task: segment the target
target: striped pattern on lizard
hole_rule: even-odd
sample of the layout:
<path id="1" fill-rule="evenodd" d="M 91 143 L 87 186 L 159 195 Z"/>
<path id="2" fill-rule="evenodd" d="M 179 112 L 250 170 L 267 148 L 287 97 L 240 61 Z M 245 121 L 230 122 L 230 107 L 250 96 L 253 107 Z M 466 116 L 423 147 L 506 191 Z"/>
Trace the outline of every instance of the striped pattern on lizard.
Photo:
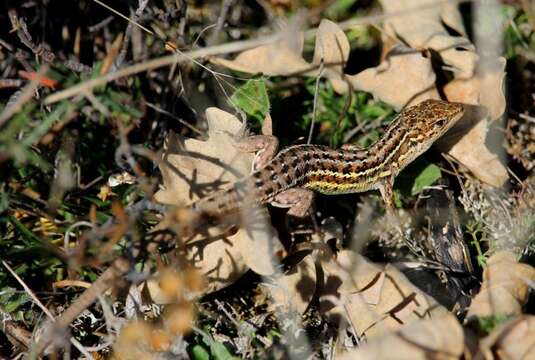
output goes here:
<path id="1" fill-rule="evenodd" d="M 394 179 L 407 165 L 424 152 L 462 117 L 465 108 L 462 104 L 438 100 L 427 100 L 401 112 L 388 127 L 382 137 L 368 148 L 362 149 L 350 144 L 336 150 L 325 146 L 313 145 L 295 145 L 282 150 L 274 157 L 278 142 L 274 136 L 254 136 L 242 146 L 245 150 L 259 151 L 255 169 L 250 175 L 236 182 L 228 188 L 217 192 L 194 203 L 193 208 L 210 217 L 218 217 L 238 210 L 247 196 L 256 203 L 271 203 L 276 206 L 289 207 L 289 214 L 296 216 L 305 216 L 313 198 L 313 191 L 330 195 L 362 192 L 375 189 L 380 191 L 388 211 L 393 212 L 392 188 Z"/>

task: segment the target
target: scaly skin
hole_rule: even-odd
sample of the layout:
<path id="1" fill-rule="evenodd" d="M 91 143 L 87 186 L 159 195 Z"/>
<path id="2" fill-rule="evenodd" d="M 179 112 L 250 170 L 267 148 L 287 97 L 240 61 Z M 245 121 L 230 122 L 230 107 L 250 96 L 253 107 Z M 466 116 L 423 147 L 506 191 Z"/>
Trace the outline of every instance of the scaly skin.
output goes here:
<path id="1" fill-rule="evenodd" d="M 306 189 L 330 195 L 362 192 L 376 189 L 380 190 L 388 210 L 393 212 L 392 184 L 398 173 L 425 151 L 460 119 L 464 112 L 464 108 L 462 104 L 436 100 L 427 100 L 400 113 L 387 129 L 383 137 L 366 149 L 348 146 L 335 150 L 325 146 L 311 145 L 297 145 L 286 148 L 262 167 L 247 177 L 234 183 L 230 188 L 217 192 L 196 202 L 193 207 L 209 217 L 217 217 L 238 210 L 246 196 L 259 203 L 277 202 L 278 198 L 290 189 Z M 290 208 L 295 203 L 287 203 Z"/>

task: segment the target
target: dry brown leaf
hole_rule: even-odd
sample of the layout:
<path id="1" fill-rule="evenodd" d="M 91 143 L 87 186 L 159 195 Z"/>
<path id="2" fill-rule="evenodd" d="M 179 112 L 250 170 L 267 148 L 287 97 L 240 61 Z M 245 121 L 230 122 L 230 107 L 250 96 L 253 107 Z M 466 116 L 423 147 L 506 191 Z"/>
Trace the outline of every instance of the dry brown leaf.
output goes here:
<path id="1" fill-rule="evenodd" d="M 370 92 L 379 99 L 392 105 L 398 110 L 430 98 L 440 98 L 435 83 L 436 78 L 429 56 L 423 56 L 420 50 L 429 49 L 438 53 L 446 68 L 451 69 L 455 79 L 445 87 L 444 92 L 449 100 L 488 107 L 491 121 L 499 118 L 504 110 L 505 98 L 502 88 L 505 60 L 499 59 L 500 64 L 493 73 L 483 76 L 476 76 L 475 71 L 478 59 L 474 46 L 464 36 L 451 36 L 444 23 L 462 35 L 466 34 L 459 11 L 451 4 L 443 4 L 417 11 L 410 15 L 401 17 L 394 16 L 387 18 L 384 24 L 388 39 L 399 38 L 411 48 L 394 46 L 379 66 L 367 69 L 355 75 L 344 76 L 354 89 Z M 243 52 L 234 60 L 215 59 L 217 63 L 233 69 L 253 73 L 262 72 L 269 75 L 294 75 L 317 76 L 319 71 L 310 67 L 317 65 L 322 54 L 327 63 L 346 63 L 349 52 L 348 39 L 335 23 L 325 20 L 319 26 L 313 63 L 309 64 L 301 57 L 303 40 L 302 33 L 298 35 L 298 46 L 287 46 L 288 37 L 283 37 L 279 42 Z M 476 125 L 448 152 L 470 170 L 482 181 L 496 187 L 502 186 L 508 178 L 506 169 L 497 156 L 486 147 L 486 137 L 489 124 L 486 120 Z M 382 0 L 381 4 L 386 14 L 399 12 L 409 8 L 428 7 L 430 0 Z M 341 94 L 349 90 L 348 84 L 343 77 L 341 65 L 326 67 L 324 76 L 330 79 L 335 90 Z M 475 119 L 465 119 L 473 123 Z"/>
<path id="2" fill-rule="evenodd" d="M 317 285 L 315 255 L 308 254 L 303 258 L 298 260 L 299 262 L 284 274 L 273 279 L 275 285 L 266 285 L 266 290 L 270 294 L 272 301 L 272 308 L 283 311 L 286 314 L 297 313 L 302 314 L 306 311 L 316 292 Z M 327 242 L 334 245 L 337 248 L 341 247 L 343 236 L 343 226 L 333 218 L 329 217 L 322 221 L 319 230 L 313 233 L 308 244 L 312 247 L 316 246 L 325 250 Z"/>
<path id="3" fill-rule="evenodd" d="M 384 24 L 387 34 L 401 39 L 412 48 L 417 49 L 429 48 L 438 52 L 444 63 L 452 68 L 456 78 L 470 78 L 473 74 L 478 57 L 474 51 L 474 47 L 467 38 L 451 36 L 444 26 L 443 21 L 463 35 L 465 31 L 459 12 L 450 5 L 444 5 L 428 6 L 435 1 L 423 0 L 381 0 L 381 5 L 385 14 L 396 13 L 411 8 L 423 8 L 410 15 L 400 17 L 396 16 L 388 17 Z"/>
<path id="4" fill-rule="evenodd" d="M 496 187 L 502 187 L 508 179 L 507 170 L 501 162 L 497 155 L 490 151 L 485 144 L 489 123 L 486 119 L 483 119 L 449 150 L 449 154 L 451 155 L 472 172 L 478 179 L 487 184 Z"/>
<path id="5" fill-rule="evenodd" d="M 235 116 L 216 108 L 209 108 L 206 112 L 208 127 L 208 139 L 204 141 L 193 139 L 171 138 L 164 159 L 168 164 L 161 166 L 163 186 L 155 195 L 156 200 L 162 203 L 182 206 L 191 202 L 233 182 L 249 173 L 254 154 L 245 153 L 235 148 L 235 138 L 240 136 L 243 129 L 242 124 Z M 250 268 L 261 274 L 270 274 L 274 272 L 273 258 L 268 255 L 277 251 L 280 247 L 278 240 L 273 234 L 270 225 L 256 227 L 255 229 L 240 228 L 235 235 L 227 235 L 227 229 L 207 228 L 205 234 L 200 234 L 188 241 L 189 255 L 195 266 L 207 279 L 207 292 L 215 291 L 232 283 Z"/>
<path id="6" fill-rule="evenodd" d="M 504 315 L 520 315 L 522 312 L 522 307 L 527 300 L 530 286 L 529 283 L 535 281 L 535 268 L 527 264 L 518 263 L 514 254 L 507 251 L 500 251 L 493 255 L 488 261 L 483 273 L 483 282 L 480 291 L 473 299 L 466 316 L 466 321 L 470 321 L 478 317 L 482 317 Z"/>
<path id="7" fill-rule="evenodd" d="M 535 316 L 531 315 L 523 315 L 510 320 L 502 324 L 493 330 L 491 334 L 481 340 L 479 353 L 475 357 L 476 360 L 480 359 L 491 360 L 496 359 L 495 353 L 498 358 L 503 360 L 528 359 L 535 354 Z"/>
<path id="8" fill-rule="evenodd" d="M 475 52 L 475 47 L 468 39 L 461 37 L 455 37 L 447 35 L 437 35 L 427 44 L 427 48 L 432 49 L 438 53 L 448 68 L 452 70 L 456 79 L 468 79 L 474 76 L 474 74 L 479 56 Z"/>
<path id="9" fill-rule="evenodd" d="M 462 355 L 464 346 L 464 336 L 462 327 L 454 316 L 448 313 L 444 313 L 439 316 L 424 320 L 416 321 L 406 326 L 401 328 L 396 332 L 389 332 L 380 337 L 377 337 L 353 351 L 342 354 L 336 358 L 341 360 L 358 359 L 383 359 L 416 359 L 458 359 Z"/>
<path id="10" fill-rule="evenodd" d="M 506 60 L 499 57 L 497 66 L 492 73 L 484 74 L 479 74 L 467 80 L 456 79 L 445 86 L 444 91 L 449 100 L 484 106 L 488 109 L 488 116 L 482 119 L 459 141 L 450 149 L 449 153 L 469 169 L 481 180 L 490 185 L 498 187 L 503 185 L 508 179 L 507 171 L 496 154 L 490 151 L 485 144 L 490 121 L 499 119 L 505 110 L 505 98 L 503 90 L 504 71 Z"/>
<path id="11" fill-rule="evenodd" d="M 322 20 L 317 31 L 314 55 L 312 64 L 316 65 L 320 65 L 322 59 L 324 64 L 328 65 L 325 69 L 324 76 L 331 80 L 334 90 L 340 93 L 348 92 L 348 85 L 343 79 L 343 72 L 345 64 L 349 57 L 350 49 L 350 45 L 344 32 L 340 29 L 338 25 L 328 20 Z M 314 76 L 317 74 L 310 74 Z"/>
<path id="12" fill-rule="evenodd" d="M 320 310 L 333 320 L 337 320 L 343 317 L 347 318 L 359 336 L 370 338 L 395 330 L 406 324 L 419 320 L 438 316 L 448 312 L 432 298 L 421 291 L 396 269 L 389 265 L 382 267 L 371 263 L 361 256 L 348 250 L 339 252 L 336 259 L 322 264 L 325 276 L 325 288 L 320 298 Z"/>
<path id="13" fill-rule="evenodd" d="M 273 275 L 277 270 L 278 261 L 275 254 L 282 250 L 282 246 L 273 227 L 269 221 L 269 213 L 265 206 L 249 203 L 244 205 L 244 207 L 241 212 L 241 223 L 242 227 L 231 240 L 235 241 L 236 245 L 240 250 L 241 255 L 246 265 L 259 275 Z"/>
<path id="14" fill-rule="evenodd" d="M 218 58 L 211 59 L 212 62 L 234 70 L 252 74 L 261 73 L 268 75 L 290 75 L 317 76 L 319 72 L 319 65 L 322 59 L 325 66 L 325 70 L 323 76 L 331 80 L 336 91 L 347 91 L 347 85 L 343 79 L 343 67 L 349 56 L 350 48 L 347 38 L 342 30 L 334 23 L 328 20 L 322 20 L 317 30 L 315 49 L 312 63 L 308 63 L 302 56 L 304 37 L 303 32 L 295 32 L 281 36 L 279 41 L 242 52 L 233 60 Z"/>
<path id="15" fill-rule="evenodd" d="M 454 28 L 461 34 L 465 33 L 458 10 L 453 9 L 451 5 L 444 7 L 438 5 L 406 17 L 391 17 L 385 22 L 385 27 L 391 36 L 398 36 L 413 48 L 428 48 L 438 52 L 445 65 L 451 68 L 456 79 L 446 85 L 444 92 L 450 101 L 456 101 L 469 104 L 486 106 L 489 110 L 490 121 L 499 118 L 505 109 L 505 98 L 502 88 L 505 60 L 499 59 L 500 64 L 493 73 L 482 76 L 475 74 L 475 67 L 479 60 L 474 47 L 466 38 L 450 36 L 441 21 Z M 454 157 L 473 172 L 478 178 L 488 184 L 495 186 L 502 186 L 508 178 L 507 171 L 497 156 L 488 149 L 485 143 L 489 122 L 482 119 L 480 123 L 469 131 L 449 152 Z M 425 6 L 430 1 L 424 0 L 407 0 L 389 1 L 383 0 L 381 3 L 386 13 L 396 12 L 411 7 Z"/>
<path id="16" fill-rule="evenodd" d="M 274 279 L 275 284 L 264 286 L 267 290 L 272 300 L 272 307 L 281 307 L 285 313 L 289 313 L 293 310 L 302 315 L 307 309 L 312 299 L 316 289 L 316 270 L 314 261 L 311 255 L 307 255 L 292 269 L 283 275 Z"/>
<path id="17" fill-rule="evenodd" d="M 443 2 L 441 6 L 440 12 L 441 20 L 448 26 L 453 29 L 463 37 L 467 38 L 467 34 L 463 22 L 463 20 L 458 8 L 458 4 L 454 3 L 447 2 Z"/>
<path id="18" fill-rule="evenodd" d="M 444 91 L 449 100 L 461 102 L 474 105 L 480 105 L 485 106 L 488 110 L 488 117 L 492 120 L 496 120 L 503 114 L 506 104 L 503 89 L 503 82 L 505 75 L 504 69 L 507 61 L 503 58 L 498 58 L 496 67 L 492 73 L 483 74 L 479 74 L 470 79 L 456 79 L 452 81 L 445 86 Z"/>
<path id="19" fill-rule="evenodd" d="M 279 41 L 266 45 L 261 46 L 242 52 L 234 60 L 228 60 L 221 58 L 213 58 L 210 62 L 224 66 L 230 69 L 251 74 L 262 73 L 266 75 L 286 75 L 301 74 L 305 73 L 311 69 L 311 64 L 305 61 L 302 56 L 304 37 L 302 32 L 293 33 L 288 36 L 281 36 Z"/>
<path id="20" fill-rule="evenodd" d="M 242 124 L 235 116 L 216 108 L 210 108 L 205 112 L 208 125 L 208 140 L 204 141 L 188 138 L 173 137 L 169 139 L 168 150 L 163 159 L 172 166 L 162 166 L 161 171 L 163 179 L 163 184 L 160 190 L 155 194 L 155 198 L 158 202 L 175 205 L 185 205 L 212 192 L 223 184 L 231 183 L 247 174 L 250 170 L 254 154 L 244 153 L 236 148 L 232 136 L 238 134 L 242 129 Z"/>
<path id="21" fill-rule="evenodd" d="M 433 71 L 430 59 L 425 57 L 421 53 L 399 46 L 395 46 L 389 53 L 386 58 L 379 66 L 367 69 L 353 76 L 347 76 L 354 89 L 370 92 L 381 100 L 391 105 L 398 110 L 407 105 L 415 104 L 429 98 L 439 99 L 435 86 L 436 77 Z"/>
<path id="22" fill-rule="evenodd" d="M 428 48 L 438 52 L 445 65 L 453 71 L 455 79 L 444 87 L 444 92 L 449 100 L 488 107 L 490 120 L 495 120 L 501 116 L 505 108 L 505 98 L 502 85 L 504 74 L 505 59 L 500 59 L 494 72 L 487 74 L 475 74 L 475 68 L 478 62 L 478 56 L 473 45 L 464 37 L 454 37 L 449 34 L 442 22 L 455 29 L 461 34 L 466 34 L 460 18 L 460 12 L 450 5 L 437 6 L 417 12 L 413 15 L 401 17 L 391 17 L 385 23 L 385 28 L 391 36 L 396 36 L 402 39 L 413 48 Z M 482 181 L 496 187 L 502 186 L 508 179 L 507 171 L 497 156 L 487 148 L 485 143 L 489 122 L 481 118 L 480 123 L 469 131 L 457 144 L 450 149 L 449 153 L 470 170 Z M 407 8 L 429 5 L 429 0 L 382 0 L 381 4 L 386 13 L 398 12 Z"/>

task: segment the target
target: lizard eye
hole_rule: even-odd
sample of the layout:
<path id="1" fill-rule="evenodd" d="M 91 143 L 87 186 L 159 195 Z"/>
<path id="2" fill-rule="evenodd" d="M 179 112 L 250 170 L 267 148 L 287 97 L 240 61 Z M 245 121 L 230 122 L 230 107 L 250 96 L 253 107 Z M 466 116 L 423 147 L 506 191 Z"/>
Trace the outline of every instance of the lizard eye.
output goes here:
<path id="1" fill-rule="evenodd" d="M 434 122 L 434 124 L 435 126 L 440 127 L 444 126 L 446 124 L 446 120 L 444 119 L 440 119 Z"/>

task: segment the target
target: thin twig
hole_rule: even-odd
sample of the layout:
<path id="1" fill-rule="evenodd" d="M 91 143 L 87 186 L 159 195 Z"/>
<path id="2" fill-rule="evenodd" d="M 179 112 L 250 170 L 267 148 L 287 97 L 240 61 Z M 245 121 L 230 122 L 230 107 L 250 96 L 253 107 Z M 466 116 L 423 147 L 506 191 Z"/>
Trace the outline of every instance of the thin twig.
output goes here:
<path id="1" fill-rule="evenodd" d="M 228 13 L 228 11 L 234 1 L 235 0 L 223 0 L 220 11 L 220 13 L 217 20 L 215 29 L 214 29 L 210 35 L 207 40 L 207 45 L 211 45 L 216 42 L 218 36 L 219 36 L 222 29 L 225 23 Z"/>
<path id="2" fill-rule="evenodd" d="M 205 48 L 184 52 L 177 51 L 177 53 L 130 66 L 120 70 L 112 74 L 109 74 L 87 81 L 50 95 L 45 100 L 45 104 L 50 104 L 73 96 L 85 91 L 89 91 L 108 82 L 149 70 L 171 65 L 182 60 L 188 60 L 243 51 L 252 48 L 273 43 L 279 40 L 281 33 L 276 33 L 271 35 L 254 39 L 237 41 Z M 362 18 L 348 20 L 339 24 L 341 29 L 348 29 L 360 25 L 369 25 L 390 18 L 412 15 L 416 12 L 439 6 L 446 4 L 456 4 L 468 2 L 472 0 L 445 0 L 388 14 L 369 16 Z M 318 29 L 312 29 L 305 32 L 305 37 L 308 38 L 314 37 Z"/>
<path id="3" fill-rule="evenodd" d="M 92 26 L 90 26 L 88 27 L 88 31 L 91 33 L 95 32 L 105 27 L 111 22 L 115 19 L 114 18 L 113 16 L 109 16 L 100 22 Z"/>
<path id="4" fill-rule="evenodd" d="M 6 121 L 10 119 L 12 116 L 20 111 L 25 103 L 29 101 L 33 96 L 35 91 L 39 85 L 41 76 L 48 71 L 48 65 L 43 65 L 39 71 L 37 76 L 27 85 L 23 88 L 22 92 L 15 101 L 14 103 L 6 107 L 0 115 L 0 128 L 4 125 Z"/>
<path id="5" fill-rule="evenodd" d="M 98 0 L 92 0 L 95 2 L 100 5 L 104 7 L 118 16 L 130 22 L 134 23 L 134 24 L 148 33 L 152 35 L 154 34 L 153 31 L 152 31 L 138 23 L 124 15 L 118 11 L 106 4 Z M 148 0 L 140 0 L 143 1 L 148 2 Z"/>
<path id="6" fill-rule="evenodd" d="M 205 32 L 210 29 L 218 25 L 216 24 L 212 24 L 203 28 L 199 33 L 193 42 L 191 46 L 191 48 L 195 48 L 197 44 L 197 43 L 202 37 Z"/>
<path id="7" fill-rule="evenodd" d="M 19 18 L 18 17 L 16 10 L 12 9 L 8 11 L 8 15 L 12 25 L 13 29 L 16 30 L 18 36 L 21 42 L 26 46 L 31 49 L 34 54 L 43 58 L 44 61 L 48 63 L 53 63 L 56 57 L 54 53 L 47 49 L 41 44 L 37 45 L 34 43 L 24 20 Z"/>
<path id="8" fill-rule="evenodd" d="M 138 7 L 135 12 L 133 18 L 128 23 L 127 29 L 126 29 L 123 43 L 119 54 L 113 63 L 113 68 L 112 66 L 111 72 L 115 72 L 123 63 L 126 56 L 132 33 L 133 29 L 133 23 L 141 27 L 137 21 L 138 21 L 148 3 L 148 0 L 138 0 Z"/>
<path id="9" fill-rule="evenodd" d="M 35 295 L 33 292 L 5 261 L 1 261 L 4 266 L 19 283 L 24 289 L 27 294 L 32 298 L 34 302 L 47 316 L 50 320 L 55 321 L 54 315 L 47 309 Z M 70 341 L 83 355 L 87 357 L 87 359 L 94 360 L 92 356 L 74 337 L 70 337 Z"/>
<path id="10" fill-rule="evenodd" d="M 224 53 L 230 53 L 270 43 L 277 39 L 280 35 L 273 35 L 266 37 L 257 39 L 247 40 L 229 43 L 207 48 L 200 49 L 187 52 L 178 52 L 174 54 L 155 59 L 142 63 L 133 65 L 109 74 L 87 81 L 50 95 L 44 100 L 45 104 L 51 104 L 71 97 L 118 79 L 136 74 L 142 72 L 155 69 L 173 64 L 182 60 L 199 58 Z"/>
<path id="11" fill-rule="evenodd" d="M 313 110 L 311 123 L 307 140 L 307 144 L 310 144 L 312 139 L 314 129 L 315 121 L 316 123 L 317 106 L 319 90 L 320 81 L 322 77 L 324 69 L 324 59 L 322 55 L 319 66 L 319 71 L 318 75 L 316 79 L 315 89 L 313 103 Z"/>
<path id="12" fill-rule="evenodd" d="M 163 109 L 162 109 L 154 104 L 147 102 L 145 102 L 146 105 L 156 111 L 172 118 L 172 119 L 176 120 L 194 132 L 200 135 L 206 135 L 206 133 L 198 129 L 192 125 L 185 121 L 179 117 Z"/>
<path id="13" fill-rule="evenodd" d="M 54 315 L 45 307 L 35 295 L 33 292 L 5 261 L 1 261 L 4 266 L 19 283 L 23 288 L 28 295 L 32 298 L 35 303 L 50 319 L 54 319 Z"/>

